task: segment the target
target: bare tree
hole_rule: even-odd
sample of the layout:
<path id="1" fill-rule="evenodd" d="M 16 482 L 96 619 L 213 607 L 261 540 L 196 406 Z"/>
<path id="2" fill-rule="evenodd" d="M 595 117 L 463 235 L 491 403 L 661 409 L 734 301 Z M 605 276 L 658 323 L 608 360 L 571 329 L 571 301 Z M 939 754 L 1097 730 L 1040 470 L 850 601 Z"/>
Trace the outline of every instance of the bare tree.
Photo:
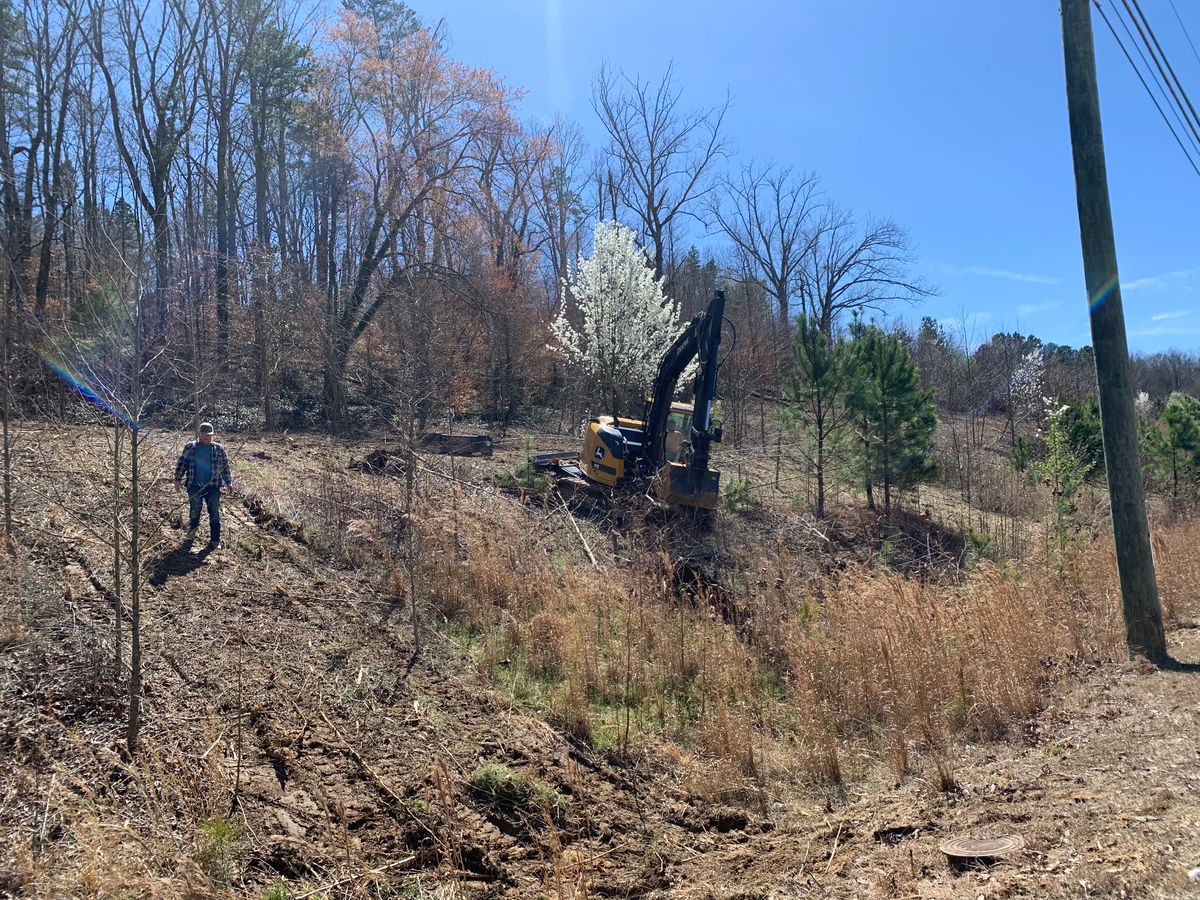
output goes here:
<path id="1" fill-rule="evenodd" d="M 816 321 L 827 338 L 832 338 L 836 327 L 845 314 L 865 310 L 881 311 L 891 302 L 912 302 L 935 293 L 933 288 L 911 273 L 915 256 L 906 231 L 890 220 L 869 219 L 860 227 L 853 213 L 830 205 L 817 224 L 815 236 L 807 245 L 799 278 L 801 297 L 806 315 Z"/>
<path id="2" fill-rule="evenodd" d="M 728 97 L 721 105 L 695 111 L 680 108 L 681 91 L 676 88 L 673 67 L 669 66 L 657 84 L 602 68 L 593 86 L 592 104 L 608 135 L 607 152 L 614 164 L 607 179 L 609 191 L 633 214 L 652 249 L 656 277 L 664 275 L 669 231 L 675 220 L 694 214 L 695 204 L 713 188 L 707 179 L 714 162 L 726 155 L 727 145 L 720 128 L 731 101 Z"/>
<path id="3" fill-rule="evenodd" d="M 815 220 L 821 207 L 818 177 L 813 173 L 796 173 L 789 167 L 758 166 L 752 161 L 742 167 L 736 176 L 725 176 L 719 182 L 720 188 L 709 197 L 708 208 L 711 219 L 752 265 L 753 275 L 775 301 L 780 321 L 786 325 L 789 320 L 791 297 L 803 270 L 804 262 L 822 236 Z"/>
<path id="4" fill-rule="evenodd" d="M 39 4 L 30 3 L 26 22 L 29 29 L 28 42 L 33 51 L 32 62 L 36 102 L 36 124 L 42 154 L 40 180 L 42 229 L 35 286 L 35 313 L 39 319 L 44 316 L 49 290 L 53 245 L 60 223 L 64 200 L 63 171 L 63 154 L 67 115 L 74 76 L 73 71 L 79 52 L 79 43 L 74 10 L 43 0 Z"/>
<path id="5" fill-rule="evenodd" d="M 112 19 L 121 53 L 119 61 L 108 58 L 105 28 L 109 15 L 104 0 L 91 0 L 89 19 L 82 33 L 104 79 L 110 109 L 113 138 L 135 195 L 152 224 L 155 280 L 154 292 L 158 329 L 166 328 L 167 290 L 171 273 L 169 188 L 172 163 L 197 114 L 196 82 L 206 36 L 204 27 L 209 18 L 188 7 L 187 0 L 163 0 L 151 14 L 150 3 L 117 2 Z"/>
<path id="6" fill-rule="evenodd" d="M 540 160 L 540 166 L 534 186 L 536 206 L 547 238 L 542 246 L 547 266 L 547 308 L 551 309 L 557 304 L 563 279 L 567 277 L 570 264 L 582 250 L 581 237 L 589 216 L 582 199 L 583 162 L 586 146 L 581 130 L 573 123 L 559 119 L 550 127 L 551 143 L 548 152 Z"/>
<path id="7" fill-rule="evenodd" d="M 209 19 L 210 39 L 208 43 L 211 59 L 200 68 L 204 83 L 208 118 L 215 132 L 215 167 L 214 178 L 216 249 L 214 269 L 216 295 L 217 353 L 222 366 L 227 362 L 230 332 L 230 272 L 236 237 L 236 183 L 233 166 L 234 114 L 250 55 L 266 23 L 267 9 L 263 3 L 235 3 L 230 0 L 203 0 L 203 13 Z"/>
<path id="8" fill-rule="evenodd" d="M 476 170 L 491 131 L 509 126 L 507 94 L 491 74 L 449 62 L 439 35 L 424 30 L 404 38 L 399 45 L 381 49 L 379 34 L 356 20 L 341 30 L 328 62 L 329 94 L 347 111 L 352 130 L 343 152 L 354 161 L 359 190 L 367 202 L 361 212 L 361 239 L 341 269 L 353 273 L 347 291 L 332 289 L 327 293 L 326 407 L 333 431 L 341 431 L 346 404 L 346 374 L 352 348 L 394 292 L 380 289 L 372 280 L 383 262 L 390 259 L 394 267 L 425 269 L 436 266 L 445 235 L 420 223 L 462 193 L 462 181 Z M 401 240 L 407 229 L 417 237 L 409 246 Z M 362 66 L 363 58 L 373 58 L 372 66 Z"/>
<path id="9" fill-rule="evenodd" d="M 538 252 L 547 241 L 547 229 L 537 214 L 535 187 L 538 178 L 555 149 L 549 132 L 513 128 L 490 130 L 480 142 L 481 150 L 477 177 L 479 190 L 471 193 L 471 206 L 484 228 L 492 264 L 516 280 L 526 257 Z"/>
<path id="10" fill-rule="evenodd" d="M 33 198 L 39 147 L 44 134 L 36 125 L 35 92 L 30 75 L 33 51 L 29 44 L 24 14 L 7 3 L 0 3 L 0 209 L 3 215 L 3 227 L 0 231 L 0 245 L 3 251 L 4 287 L 7 307 L 11 307 L 10 324 L 19 329 L 29 291 L 28 264 L 32 247 Z M 19 168 L 18 160 L 22 155 L 24 164 Z"/>

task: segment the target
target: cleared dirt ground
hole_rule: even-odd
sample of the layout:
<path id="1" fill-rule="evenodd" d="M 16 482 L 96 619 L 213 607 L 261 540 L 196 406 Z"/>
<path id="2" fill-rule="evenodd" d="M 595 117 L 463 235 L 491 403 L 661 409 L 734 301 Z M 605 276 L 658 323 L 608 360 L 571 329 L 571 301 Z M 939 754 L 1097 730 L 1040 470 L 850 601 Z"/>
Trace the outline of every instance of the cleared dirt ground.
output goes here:
<path id="1" fill-rule="evenodd" d="M 213 554 L 180 547 L 180 499 L 167 485 L 178 441 L 165 434 L 148 443 L 147 471 L 165 477 L 147 496 L 149 580 L 144 592 L 145 726 L 136 767 L 122 756 L 124 701 L 106 685 L 112 648 L 111 551 L 68 507 L 100 509 L 108 450 L 102 432 L 28 425 L 20 432 L 17 459 L 23 544 L 6 570 L 0 627 L 0 896 L 260 896 L 286 879 L 286 896 L 1069 897 L 1200 897 L 1187 872 L 1200 866 L 1200 671 L 1153 671 L 1132 663 L 1085 672 L 1019 735 L 1002 742 L 953 749 L 953 791 L 937 790 L 932 771 L 897 782 L 883 761 L 862 750 L 844 788 L 816 790 L 793 782 L 723 792 L 704 781 L 702 764 L 667 746 L 648 746 L 628 760 L 590 748 L 519 708 L 487 682 L 449 625 L 426 616 L 423 647 L 415 657 L 403 584 L 383 561 L 403 500 L 404 478 L 357 473 L 346 465 L 379 445 L 306 437 L 226 438 L 242 497 L 227 499 L 225 547 Z M 488 476 L 521 456 L 521 439 L 512 436 L 492 461 L 427 457 L 421 483 L 430 509 L 469 502 L 472 514 L 516 519 L 571 565 L 588 563 L 569 522 L 497 492 Z M 499 763 L 538 779 L 565 799 L 560 808 L 532 812 L 506 807 L 470 788 L 473 775 L 484 763 Z M 936 847 L 949 836 L 1022 834 L 1027 849 L 991 868 L 954 873 Z M 1200 630 L 1190 626 L 1170 636 L 1178 659 L 1200 663 Z M 601 525 L 580 520 L 590 547 L 610 566 Z M 464 480 L 474 492 L 451 499 L 450 477 Z"/>

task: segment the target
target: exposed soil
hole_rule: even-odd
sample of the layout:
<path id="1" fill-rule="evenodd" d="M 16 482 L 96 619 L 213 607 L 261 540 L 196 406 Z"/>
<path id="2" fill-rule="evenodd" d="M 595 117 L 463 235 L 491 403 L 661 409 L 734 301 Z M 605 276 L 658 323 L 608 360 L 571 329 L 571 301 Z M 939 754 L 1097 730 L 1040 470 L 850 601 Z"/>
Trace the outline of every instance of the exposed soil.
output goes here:
<path id="1" fill-rule="evenodd" d="M 931 766 L 898 784 L 880 759 L 859 759 L 854 780 L 838 791 L 785 783 L 725 792 L 696 778 L 697 767 L 669 747 L 653 748 L 630 760 L 594 750 L 513 705 L 489 685 L 447 629 L 428 626 L 415 653 L 403 583 L 383 562 L 403 540 L 402 480 L 347 472 L 347 462 L 379 447 L 311 437 L 227 440 L 243 497 L 225 499 L 225 546 L 210 553 L 183 543 L 180 500 L 164 478 L 147 495 L 149 578 L 142 597 L 145 708 L 141 752 L 135 769 L 122 760 L 125 698 L 112 689 L 111 551 L 103 545 L 103 499 L 63 496 L 63 485 L 106 484 L 103 433 L 29 425 L 20 435 L 17 459 L 23 544 L 6 577 L 0 625 L 0 895 L 260 896 L 278 878 L 288 879 L 290 896 L 390 896 L 381 887 L 442 886 L 445 896 L 912 897 L 1200 897 L 1187 873 L 1200 865 L 1200 672 L 1150 670 L 1135 663 L 1093 671 L 1008 742 L 954 748 L 952 790 L 939 789 Z M 489 761 L 533 777 L 565 798 L 562 812 L 513 808 L 470 789 L 472 774 Z M 995 866 L 956 874 L 936 848 L 947 837 L 1023 835 L 1027 848 Z M 225 888 L 191 861 L 206 853 L 195 823 L 224 817 L 241 825 Z M 437 485 L 450 473 L 504 503 L 488 475 L 518 457 L 520 441 L 498 441 L 494 461 L 425 459 Z M 578 538 L 567 528 L 546 531 L 546 548 L 584 562 Z M 1177 658 L 1200 662 L 1200 628 L 1171 635 Z M 170 473 L 173 446 L 151 441 L 146 470 Z M 583 519 L 580 532 L 603 553 L 602 526 Z M 62 511 L 63 504 L 102 512 L 91 525 Z M 529 512 L 532 529 L 546 514 Z"/>
<path id="2" fill-rule="evenodd" d="M 898 785 L 884 774 L 852 784 L 823 811 L 784 799 L 776 814 L 777 829 L 738 846 L 702 845 L 703 854 L 683 867 L 692 888 L 679 888 L 678 896 L 927 897 L 1200 897 L 1200 884 L 1187 877 L 1200 863 L 1200 671 L 1158 671 L 1134 663 L 1095 671 L 1059 702 L 1030 723 L 1022 740 L 960 748 L 953 764 L 956 791 L 935 790 L 933 772 Z M 955 873 L 937 847 L 952 836 L 986 837 L 1021 834 L 1027 848 L 995 866 Z M 1200 660 L 1200 630 L 1191 627 L 1173 635 L 1173 652 L 1180 659 Z"/>

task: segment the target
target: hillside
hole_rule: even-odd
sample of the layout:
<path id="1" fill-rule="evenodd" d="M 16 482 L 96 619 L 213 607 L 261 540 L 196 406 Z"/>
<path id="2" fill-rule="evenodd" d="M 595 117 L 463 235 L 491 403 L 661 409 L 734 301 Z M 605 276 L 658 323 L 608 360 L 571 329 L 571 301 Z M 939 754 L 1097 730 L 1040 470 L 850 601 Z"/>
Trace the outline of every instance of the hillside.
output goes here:
<path id="1" fill-rule="evenodd" d="M 0 654 L 3 773 L 0 791 L 0 896 L 211 897 L 825 897 L 1200 896 L 1187 872 L 1200 866 L 1200 823 L 1193 800 L 1200 774 L 1200 675 L 1122 663 L 1109 576 L 1097 575 L 1061 601 L 1043 594 L 1045 574 L 1011 580 L 984 567 L 971 589 L 951 595 L 932 566 L 879 577 L 859 570 L 874 554 L 851 512 L 820 528 L 782 500 L 720 515 L 703 542 L 720 571 L 690 589 L 676 576 L 691 533 L 567 511 L 554 499 L 528 503 L 498 489 L 493 477 L 523 456 L 521 435 L 505 438 L 492 461 L 422 457 L 414 508 L 405 512 L 405 478 L 348 468 L 379 445 L 309 436 L 226 437 L 242 497 L 226 500 L 226 544 L 212 555 L 180 547 L 180 500 L 161 476 L 145 494 L 148 581 L 142 596 L 145 722 L 135 761 L 123 753 L 125 699 L 112 688 L 111 550 L 103 541 L 108 449 L 102 430 L 25 424 L 17 448 L 21 545 L 5 564 Z M 1176 658 L 1200 663 L 1194 522 L 1162 529 L 1158 551 Z M 936 847 L 951 836 L 1020 833 L 1027 849 L 995 867 L 955 874 Z M 412 522 L 419 522 L 418 607 L 423 642 L 414 654 L 405 554 Z M 799 663 L 819 645 L 847 679 L 827 694 Z M 144 472 L 169 476 L 177 441 L 150 434 Z M 1021 648 L 1006 642 L 1035 602 L 1046 609 Z M 879 616 L 893 606 L 923 638 L 911 642 Z M 1097 543 L 1081 549 L 1081 567 L 1101 571 L 1106 557 Z M 890 700 L 866 679 L 879 667 L 893 672 Z M 889 637 L 878 645 L 864 639 L 873 615 Z M 838 590 L 854 595 L 861 618 L 853 619 Z M 934 589 L 948 592 L 941 612 L 930 605 Z M 785 601 L 807 609 L 804 621 L 783 609 Z M 960 655 L 919 656 L 944 644 Z"/>

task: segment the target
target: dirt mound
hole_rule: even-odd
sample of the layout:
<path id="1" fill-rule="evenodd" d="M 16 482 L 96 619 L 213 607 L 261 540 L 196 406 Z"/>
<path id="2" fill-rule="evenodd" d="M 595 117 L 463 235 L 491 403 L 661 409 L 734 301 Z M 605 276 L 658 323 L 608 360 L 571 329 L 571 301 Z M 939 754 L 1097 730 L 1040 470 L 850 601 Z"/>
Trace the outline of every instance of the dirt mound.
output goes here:
<path id="1" fill-rule="evenodd" d="M 280 514 L 271 512 L 266 509 L 264 501 L 260 498 L 253 496 L 246 496 L 243 500 L 243 506 L 250 515 L 254 524 L 273 532 L 293 539 L 298 543 L 303 544 L 307 542 L 304 535 L 302 527 L 297 523 Z"/>
<path id="2" fill-rule="evenodd" d="M 386 448 L 378 448 L 371 451 L 361 459 L 353 460 L 347 465 L 350 469 L 370 474 L 381 475 L 403 476 L 407 470 L 406 454 L 397 450 L 390 450 Z"/>

